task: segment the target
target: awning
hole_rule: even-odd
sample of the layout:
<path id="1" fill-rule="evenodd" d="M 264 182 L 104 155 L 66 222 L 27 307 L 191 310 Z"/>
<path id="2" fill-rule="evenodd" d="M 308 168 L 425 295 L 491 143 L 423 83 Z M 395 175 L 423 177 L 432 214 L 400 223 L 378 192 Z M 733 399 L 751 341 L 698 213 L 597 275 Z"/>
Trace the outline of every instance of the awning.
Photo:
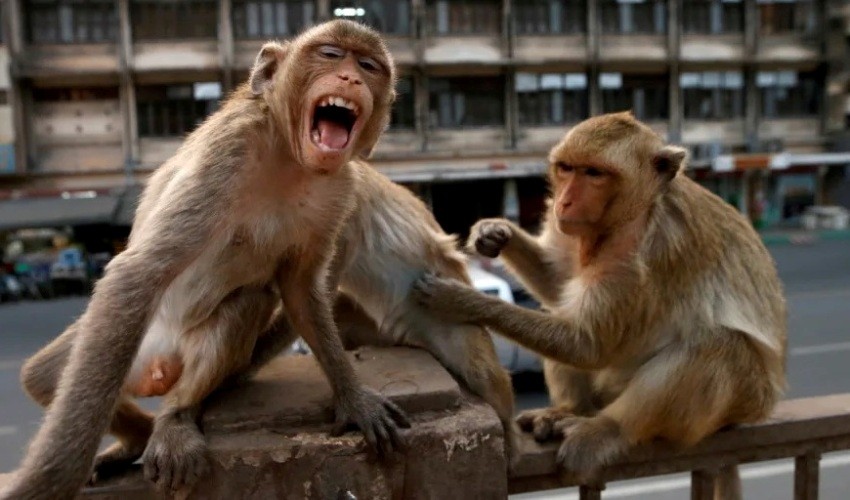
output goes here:
<path id="1" fill-rule="evenodd" d="M 119 200 L 118 196 L 110 194 L 87 197 L 61 197 L 17 199 L 0 202 L 0 230 L 10 230 L 26 228 L 55 227 L 105 223 L 112 223 Z"/>

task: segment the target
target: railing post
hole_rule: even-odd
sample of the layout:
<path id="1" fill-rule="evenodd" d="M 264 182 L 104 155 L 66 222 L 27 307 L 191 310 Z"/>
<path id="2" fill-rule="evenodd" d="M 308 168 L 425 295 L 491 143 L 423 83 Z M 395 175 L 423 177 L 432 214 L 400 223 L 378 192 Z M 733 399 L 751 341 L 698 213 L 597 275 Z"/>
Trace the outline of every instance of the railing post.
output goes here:
<path id="1" fill-rule="evenodd" d="M 714 500 L 715 479 L 717 475 L 716 471 L 712 470 L 693 470 L 691 476 L 691 500 Z"/>
<path id="2" fill-rule="evenodd" d="M 601 500 L 601 492 L 604 488 L 604 485 L 585 485 L 583 484 L 579 486 L 579 496 L 580 500 Z"/>
<path id="3" fill-rule="evenodd" d="M 817 500 L 819 492 L 819 469 L 820 453 L 809 452 L 805 455 L 796 457 L 795 462 L 794 497 L 795 500 Z"/>

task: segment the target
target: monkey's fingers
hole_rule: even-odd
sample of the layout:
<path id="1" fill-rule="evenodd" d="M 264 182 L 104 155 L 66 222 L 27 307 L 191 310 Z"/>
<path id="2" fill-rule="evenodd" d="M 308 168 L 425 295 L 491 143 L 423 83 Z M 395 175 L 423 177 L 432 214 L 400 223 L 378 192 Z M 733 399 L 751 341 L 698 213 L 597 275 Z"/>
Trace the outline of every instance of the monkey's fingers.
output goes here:
<path id="1" fill-rule="evenodd" d="M 390 456 L 393 452 L 393 443 L 390 435 L 395 426 L 391 422 L 387 422 L 383 417 L 379 417 L 373 424 L 373 430 L 377 440 L 377 449 L 379 456 L 384 457 Z"/>
<path id="2" fill-rule="evenodd" d="M 392 401 L 386 400 L 384 404 L 392 419 L 399 427 L 406 428 L 410 428 L 411 424 L 407 414 L 394 403 Z"/>
<path id="3" fill-rule="evenodd" d="M 335 437 L 341 436 L 354 427 L 354 423 L 346 417 L 337 417 L 336 421 L 332 427 L 329 433 L 330 436 Z"/>
<path id="4" fill-rule="evenodd" d="M 538 413 L 532 410 L 533 411 L 526 411 L 521 413 L 515 420 L 521 429 L 525 432 L 531 432 L 534 427 L 534 423 Z"/>

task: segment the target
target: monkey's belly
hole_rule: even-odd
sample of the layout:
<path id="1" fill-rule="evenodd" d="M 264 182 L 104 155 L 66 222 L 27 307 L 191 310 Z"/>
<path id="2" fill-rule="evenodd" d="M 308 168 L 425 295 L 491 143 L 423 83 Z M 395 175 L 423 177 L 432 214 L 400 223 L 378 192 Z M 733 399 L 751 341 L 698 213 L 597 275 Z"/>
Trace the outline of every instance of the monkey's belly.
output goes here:
<path id="1" fill-rule="evenodd" d="M 178 354 L 171 355 L 157 355 L 150 359 L 144 366 L 139 373 L 128 380 L 126 386 L 127 393 L 137 397 L 148 397 L 164 395 L 176 384 L 182 374 L 183 366 L 182 360 Z"/>

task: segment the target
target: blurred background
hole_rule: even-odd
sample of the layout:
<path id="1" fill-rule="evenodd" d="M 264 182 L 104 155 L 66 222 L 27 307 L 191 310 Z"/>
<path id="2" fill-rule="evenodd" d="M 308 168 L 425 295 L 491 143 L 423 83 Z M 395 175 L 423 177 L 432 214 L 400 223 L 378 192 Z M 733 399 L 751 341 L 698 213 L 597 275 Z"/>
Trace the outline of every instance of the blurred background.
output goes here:
<path id="1" fill-rule="evenodd" d="M 777 262 L 788 295 L 790 310 L 789 397 L 800 397 L 850 391 L 850 229 L 850 2 L 841 0 L 2 0 L 0 31 L 0 411 L 0 472 L 13 469 L 42 415 L 20 390 L 17 374 L 23 360 L 54 337 L 84 309 L 92 285 L 110 258 L 124 248 L 139 195 L 149 175 L 246 75 L 262 42 L 291 37 L 306 27 L 334 17 L 353 19 L 377 28 L 386 36 L 401 74 L 391 125 L 374 154 L 374 166 L 424 199 L 446 231 L 465 237 L 470 226 L 481 217 L 505 216 L 534 231 L 545 208 L 545 154 L 572 124 L 594 114 L 630 109 L 670 141 L 688 146 L 693 156 L 686 174 L 739 209 L 757 227 Z M 515 374 L 520 408 L 547 405 L 537 357 L 497 338 L 501 362 Z M 791 498 L 791 466 L 781 461 L 745 469 L 747 498 Z M 528 307 L 538 306 L 496 261 L 473 262 L 472 271 L 477 288 Z M 608 486 L 605 498 L 688 498 L 687 480 L 670 478 Z M 822 499 L 850 498 L 850 454 L 833 454 L 822 461 Z M 571 498 L 572 490 L 548 497 Z"/>

